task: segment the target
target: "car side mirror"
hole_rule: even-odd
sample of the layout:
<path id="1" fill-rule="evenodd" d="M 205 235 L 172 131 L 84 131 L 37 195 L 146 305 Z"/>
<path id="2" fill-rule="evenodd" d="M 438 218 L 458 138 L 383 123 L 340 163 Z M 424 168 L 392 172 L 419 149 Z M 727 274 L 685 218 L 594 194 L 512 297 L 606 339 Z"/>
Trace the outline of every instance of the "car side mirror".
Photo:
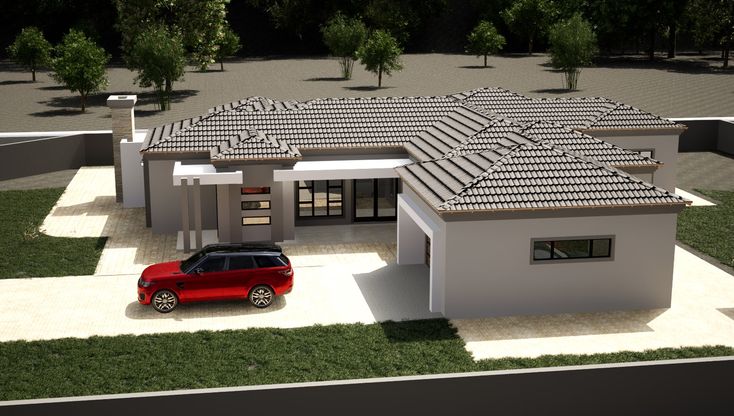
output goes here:
<path id="1" fill-rule="evenodd" d="M 195 274 L 199 275 L 203 273 L 204 271 L 204 269 L 202 268 L 196 268 L 194 271 Z"/>

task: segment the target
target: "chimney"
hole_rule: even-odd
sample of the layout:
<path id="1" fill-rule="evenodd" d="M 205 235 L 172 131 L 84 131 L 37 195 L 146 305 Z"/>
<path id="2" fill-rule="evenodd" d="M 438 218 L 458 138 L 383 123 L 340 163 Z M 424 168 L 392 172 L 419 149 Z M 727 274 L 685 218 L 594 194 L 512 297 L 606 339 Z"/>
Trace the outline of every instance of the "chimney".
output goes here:
<path id="1" fill-rule="evenodd" d="M 122 202 L 123 198 L 121 168 L 120 155 L 120 142 L 124 140 L 127 141 L 133 141 L 133 137 L 135 130 L 134 106 L 137 100 L 137 95 L 111 95 L 107 100 L 107 105 L 111 109 L 112 127 L 112 144 L 114 165 L 116 198 L 116 202 Z"/>

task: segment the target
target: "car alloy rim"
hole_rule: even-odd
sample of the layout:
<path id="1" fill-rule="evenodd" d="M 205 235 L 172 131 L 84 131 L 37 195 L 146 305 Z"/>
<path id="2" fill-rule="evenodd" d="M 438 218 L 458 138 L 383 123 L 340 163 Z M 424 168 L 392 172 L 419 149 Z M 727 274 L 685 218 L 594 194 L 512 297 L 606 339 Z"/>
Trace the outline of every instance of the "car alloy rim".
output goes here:
<path id="1" fill-rule="evenodd" d="M 163 292 L 156 295 L 154 302 L 157 308 L 161 310 L 171 310 L 175 304 L 175 299 L 173 295 L 167 292 Z"/>
<path id="2" fill-rule="evenodd" d="M 262 288 L 257 288 L 253 293 L 253 302 L 258 306 L 266 306 L 271 302 L 272 298 L 272 293 L 268 289 Z"/>

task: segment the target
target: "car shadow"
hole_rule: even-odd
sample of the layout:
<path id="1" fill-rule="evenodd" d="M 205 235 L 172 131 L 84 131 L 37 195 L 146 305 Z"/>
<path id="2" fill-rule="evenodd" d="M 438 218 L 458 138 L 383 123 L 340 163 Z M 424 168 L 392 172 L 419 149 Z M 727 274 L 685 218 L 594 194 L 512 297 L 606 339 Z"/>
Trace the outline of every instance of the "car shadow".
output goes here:
<path id="1" fill-rule="evenodd" d="M 177 321 L 194 320 L 204 318 L 256 315 L 271 313 L 282 309 L 286 306 L 287 301 L 285 296 L 277 296 L 272 305 L 266 308 L 256 308 L 245 299 L 220 301 L 202 302 L 196 302 L 180 304 L 171 313 L 160 313 L 156 311 L 149 305 L 143 305 L 137 302 L 131 302 L 125 309 L 125 317 L 137 320 L 173 320 Z"/>

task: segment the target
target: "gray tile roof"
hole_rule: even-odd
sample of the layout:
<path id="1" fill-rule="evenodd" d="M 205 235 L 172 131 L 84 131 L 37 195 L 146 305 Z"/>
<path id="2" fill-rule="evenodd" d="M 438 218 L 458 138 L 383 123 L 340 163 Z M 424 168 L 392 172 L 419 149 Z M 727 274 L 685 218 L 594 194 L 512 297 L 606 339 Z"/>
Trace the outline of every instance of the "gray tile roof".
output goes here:
<path id="1" fill-rule="evenodd" d="M 531 98 L 500 88 L 482 88 L 453 95 L 463 102 L 488 109 L 507 118 L 523 122 L 542 121 L 556 123 L 569 128 L 578 129 L 615 129 L 619 130 L 661 128 L 682 128 L 682 126 L 663 118 L 603 97 L 559 98 Z"/>
<path id="2" fill-rule="evenodd" d="M 245 161 L 262 160 L 277 160 L 300 159 L 301 155 L 297 148 L 281 140 L 269 137 L 265 133 L 254 130 L 247 130 L 238 136 L 234 136 L 228 141 L 223 142 L 211 149 L 210 156 L 212 161 L 226 161 L 241 160 Z"/>
<path id="3" fill-rule="evenodd" d="M 644 182 L 623 172 L 587 158 L 544 144 L 521 144 L 510 147 L 502 147 L 489 151 L 425 161 L 397 168 L 397 172 L 403 181 L 417 192 L 438 212 L 451 212 L 552 209 L 588 207 L 676 205 L 685 205 L 684 199 L 665 190 Z"/>

